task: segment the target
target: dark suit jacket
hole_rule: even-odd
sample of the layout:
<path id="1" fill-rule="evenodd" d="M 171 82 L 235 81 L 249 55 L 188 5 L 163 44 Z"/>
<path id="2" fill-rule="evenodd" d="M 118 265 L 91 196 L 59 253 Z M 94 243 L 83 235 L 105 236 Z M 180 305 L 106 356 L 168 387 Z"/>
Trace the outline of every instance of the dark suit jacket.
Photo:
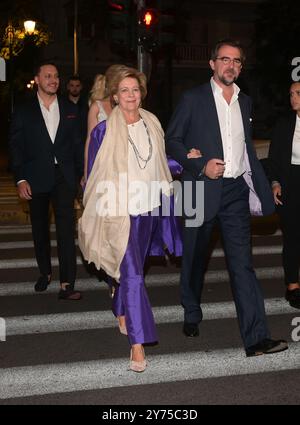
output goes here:
<path id="1" fill-rule="evenodd" d="M 195 207 L 196 180 L 204 180 L 204 220 L 207 221 L 213 218 L 217 213 L 221 202 L 222 186 L 222 179 L 212 180 L 201 174 L 201 170 L 210 159 L 217 158 L 224 159 L 222 141 L 217 112 L 211 85 L 207 83 L 184 94 L 171 119 L 166 135 L 166 152 L 184 167 L 183 181 L 192 181 L 193 202 Z M 252 143 L 251 124 L 251 102 L 249 97 L 240 92 L 239 101 L 244 127 L 246 146 L 251 169 L 254 188 L 262 204 L 262 213 L 266 215 L 274 212 L 274 204 L 270 186 L 262 167 L 258 160 Z M 203 157 L 195 159 L 187 159 L 187 153 L 192 147 L 200 150 Z"/>
<path id="2" fill-rule="evenodd" d="M 78 114 L 76 106 L 63 99 L 58 97 L 60 116 L 59 124 L 54 144 L 51 140 L 42 114 L 37 96 L 17 107 L 13 116 L 10 133 L 10 143 L 11 163 L 16 183 L 21 180 L 27 180 L 31 187 L 33 194 L 37 193 L 50 192 L 54 185 L 55 175 L 55 157 L 64 176 L 71 189 L 76 190 L 79 178 L 83 175 L 83 147 L 80 138 L 80 129 L 78 119 Z"/>
<path id="3" fill-rule="evenodd" d="M 63 98 L 65 99 L 72 104 L 76 106 L 79 118 L 80 131 L 81 135 L 81 142 L 84 146 L 86 144 L 85 143 L 87 135 L 87 124 L 89 107 L 88 105 L 88 101 L 87 97 L 83 94 L 81 94 L 77 104 L 71 101 L 67 95 Z"/>
<path id="4" fill-rule="evenodd" d="M 269 177 L 271 181 L 278 181 L 282 187 L 282 200 L 284 201 L 288 192 L 289 181 L 291 173 L 292 144 L 296 123 L 296 118 L 297 116 L 295 112 L 291 111 L 290 113 L 280 119 L 275 126 L 273 130 L 269 152 L 268 160 L 269 172 Z"/>

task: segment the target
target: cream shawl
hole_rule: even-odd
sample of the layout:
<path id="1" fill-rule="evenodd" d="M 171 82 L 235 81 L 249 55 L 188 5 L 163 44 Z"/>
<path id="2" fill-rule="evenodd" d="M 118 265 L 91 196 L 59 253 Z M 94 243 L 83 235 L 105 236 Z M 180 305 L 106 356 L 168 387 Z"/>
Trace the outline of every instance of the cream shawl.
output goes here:
<path id="1" fill-rule="evenodd" d="M 84 212 L 78 223 L 78 232 L 79 246 L 85 259 L 89 262 L 93 262 L 98 269 L 103 268 L 108 275 L 119 281 L 120 275 L 120 266 L 127 247 L 130 229 L 130 218 L 127 211 L 127 204 L 122 206 L 122 215 L 103 215 L 97 213 L 105 197 L 97 189 L 99 182 L 110 182 L 114 185 L 118 212 L 120 205 L 118 204 L 122 190 L 119 184 L 119 175 L 124 173 L 128 174 L 128 128 L 123 114 L 117 105 L 113 110 L 106 124 L 106 132 L 89 177 L 87 183 L 83 198 Z M 148 127 L 153 144 L 157 146 L 157 164 L 160 181 L 171 182 L 172 178 L 168 167 L 164 145 L 164 134 L 159 121 L 153 114 L 140 108 L 139 112 Z M 171 191 L 171 185 L 165 194 L 170 195 Z"/>

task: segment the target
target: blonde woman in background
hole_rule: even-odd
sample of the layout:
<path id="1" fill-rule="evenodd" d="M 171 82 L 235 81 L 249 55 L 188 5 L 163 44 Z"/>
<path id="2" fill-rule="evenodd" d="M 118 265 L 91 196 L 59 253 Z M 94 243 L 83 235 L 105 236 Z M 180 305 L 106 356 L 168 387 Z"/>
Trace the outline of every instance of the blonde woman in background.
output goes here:
<path id="1" fill-rule="evenodd" d="M 90 173 L 100 146 L 95 141 L 90 145 L 90 139 L 91 133 L 98 123 L 106 120 L 112 111 L 111 100 L 107 90 L 109 80 L 113 77 L 115 73 L 122 69 L 126 65 L 118 64 L 111 65 L 106 71 L 105 75 L 99 74 L 95 77 L 94 84 L 90 93 L 89 104 L 90 107 L 88 115 L 88 126 L 87 137 L 85 146 L 84 177 L 85 184 Z"/>
<path id="2" fill-rule="evenodd" d="M 106 77 L 102 74 L 98 74 L 95 78 L 93 86 L 90 92 L 89 105 L 88 119 L 87 128 L 87 136 L 85 145 L 84 160 L 84 181 L 86 182 L 88 174 L 90 173 L 91 167 L 89 167 L 89 155 L 93 156 L 93 161 L 97 153 L 93 155 L 92 152 L 89 152 L 90 136 L 91 132 L 96 125 L 100 122 L 106 120 L 111 112 L 111 106 L 109 97 L 106 90 Z"/>

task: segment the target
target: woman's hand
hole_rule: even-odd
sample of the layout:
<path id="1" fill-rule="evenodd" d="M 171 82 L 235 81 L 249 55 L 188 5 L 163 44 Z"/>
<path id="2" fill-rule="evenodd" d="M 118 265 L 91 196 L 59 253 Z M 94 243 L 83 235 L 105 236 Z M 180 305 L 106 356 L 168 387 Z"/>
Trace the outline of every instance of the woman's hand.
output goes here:
<path id="1" fill-rule="evenodd" d="M 82 188 L 83 189 L 84 189 L 86 184 L 86 180 L 85 176 L 82 176 L 81 180 L 80 181 L 80 185 Z"/>
<path id="2" fill-rule="evenodd" d="M 193 148 L 192 148 L 187 155 L 187 158 L 190 159 L 198 158 L 203 156 L 200 150 Z"/>
<path id="3" fill-rule="evenodd" d="M 274 201 L 276 205 L 283 205 L 282 201 L 278 198 L 281 197 L 281 187 L 280 183 L 275 183 L 272 188 Z"/>

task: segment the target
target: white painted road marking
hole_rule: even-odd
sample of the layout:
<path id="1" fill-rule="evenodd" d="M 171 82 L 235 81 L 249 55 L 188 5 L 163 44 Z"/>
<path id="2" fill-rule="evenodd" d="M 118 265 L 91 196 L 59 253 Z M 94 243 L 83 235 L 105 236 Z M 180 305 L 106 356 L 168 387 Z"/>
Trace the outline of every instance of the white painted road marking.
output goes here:
<path id="1" fill-rule="evenodd" d="M 123 358 L 110 360 L 41 365 L 1 369 L 0 399 L 6 399 L 39 395 L 103 389 L 129 386 L 192 380 L 249 374 L 254 374 L 287 370 L 298 369 L 300 362 L 300 349 L 299 344 L 291 343 L 288 350 L 276 354 L 247 358 L 242 348 L 235 349 L 217 350 L 209 352 L 192 352 L 174 353 L 166 355 L 147 356 L 149 366 L 144 373 L 138 374 L 127 370 L 129 359 Z"/>
<path id="2" fill-rule="evenodd" d="M 102 329 L 116 326 L 116 321 L 111 311 L 97 311 L 77 312 L 67 313 L 19 316 L 6 318 L 6 331 L 7 337 L 15 335 L 42 334 L 53 332 L 63 332 L 93 329 Z M 235 307 L 233 302 L 220 302 L 216 303 L 206 303 L 202 305 L 203 315 L 203 320 L 214 320 L 235 318 L 236 314 Z M 175 323 L 183 321 L 183 310 L 181 306 L 174 305 L 170 306 L 165 306 L 153 307 L 153 312 L 156 324 L 169 323 Z M 287 302 L 283 299 L 277 298 L 265 299 L 265 305 L 267 316 L 278 315 L 293 314 L 295 310 L 289 306 Z"/>

